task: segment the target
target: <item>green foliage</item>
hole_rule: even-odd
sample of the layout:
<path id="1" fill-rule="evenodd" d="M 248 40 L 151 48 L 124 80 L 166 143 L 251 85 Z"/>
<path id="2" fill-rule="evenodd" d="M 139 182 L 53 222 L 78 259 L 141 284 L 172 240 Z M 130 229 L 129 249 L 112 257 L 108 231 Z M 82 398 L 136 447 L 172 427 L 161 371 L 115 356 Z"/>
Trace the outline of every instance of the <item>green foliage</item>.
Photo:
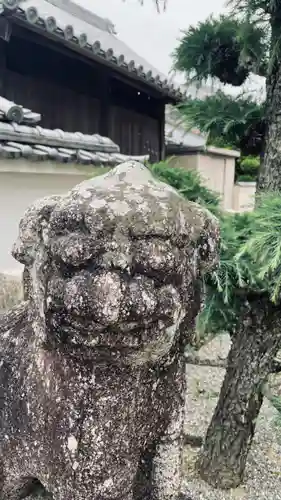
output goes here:
<path id="1" fill-rule="evenodd" d="M 259 290 L 260 286 L 256 278 L 257 273 L 256 266 L 249 258 L 244 256 L 240 259 L 234 258 L 248 238 L 253 214 L 249 213 L 243 214 L 223 214 L 219 209 L 219 197 L 205 186 L 197 172 L 173 167 L 167 161 L 151 165 L 150 168 L 156 177 L 169 184 L 183 194 L 188 200 L 199 203 L 220 218 L 221 227 L 220 263 L 217 269 L 205 277 L 204 282 L 205 301 L 203 310 L 200 316 L 198 326 L 202 333 L 217 333 L 234 328 L 241 309 L 244 298 L 236 294 L 237 288 L 245 290 L 255 288 Z"/>
<path id="2" fill-rule="evenodd" d="M 247 156 L 241 158 L 237 160 L 236 165 L 236 180 L 245 182 L 248 181 L 252 182 L 257 180 L 258 173 L 260 165 L 260 158 L 255 156 Z"/>
<path id="3" fill-rule="evenodd" d="M 236 257 L 237 260 L 243 259 L 246 256 L 250 255 L 254 256 L 255 260 L 258 264 L 258 269 L 257 278 L 267 284 L 265 285 L 270 294 L 272 301 L 276 303 L 280 300 L 281 288 L 281 193 L 268 193 L 262 196 L 258 201 L 257 207 L 252 215 L 251 230 L 251 234 L 247 241 L 242 246 Z"/>
<path id="4" fill-rule="evenodd" d="M 248 14 L 254 13 L 257 15 L 261 16 L 261 19 L 264 19 L 264 14 L 267 14 L 269 9 L 270 5 L 274 5 L 274 2 L 271 2 L 271 0 L 228 0 L 227 4 L 232 7 L 235 14 L 245 14 L 250 15 Z"/>
<path id="5" fill-rule="evenodd" d="M 205 277 L 205 300 L 203 309 L 199 318 L 199 327 L 202 332 L 215 334 L 225 331 L 233 331 L 238 321 L 245 304 L 245 297 L 248 292 L 253 290 L 257 291 L 263 289 L 263 283 L 258 277 L 258 264 L 252 260 L 250 254 L 246 253 L 238 259 L 237 255 L 251 233 L 253 213 L 243 213 L 241 214 L 224 214 L 221 218 L 221 234 L 220 257 L 219 265 L 217 269 Z"/>
<path id="6" fill-rule="evenodd" d="M 206 299 L 200 320 L 203 329 L 209 333 L 218 333 L 224 330 L 231 331 L 235 326 L 245 305 L 249 293 L 267 293 L 274 304 L 280 302 L 281 290 L 281 193 L 268 193 L 261 196 L 255 210 L 251 213 L 228 215 L 222 217 L 221 224 L 221 237 L 220 262 L 217 270 L 205 277 Z"/>
<path id="7" fill-rule="evenodd" d="M 230 84 L 237 87 L 242 85 L 251 72 L 266 77 L 270 72 L 272 67 L 279 68 L 279 62 L 281 54 L 281 42 L 280 29 L 281 7 L 279 12 L 275 31 L 271 29 L 269 14 L 275 4 L 267 0 L 229 0 L 233 7 L 232 15 L 222 15 L 216 18 L 210 17 L 196 25 L 191 27 L 184 33 L 173 55 L 175 69 L 184 72 L 187 76 L 189 81 L 193 80 L 200 84 L 209 79 L 218 79 L 224 84 Z M 260 104 L 245 95 L 241 95 L 236 98 L 219 91 L 213 96 L 202 99 L 189 99 L 181 108 L 183 119 L 188 128 L 198 127 L 200 131 L 208 133 L 208 143 L 216 145 L 229 145 L 233 148 L 240 150 L 243 156 L 250 155 L 260 155 L 263 150 L 265 131 L 265 119 L 264 104 Z"/>
<path id="8" fill-rule="evenodd" d="M 189 200 L 200 204 L 208 209 L 213 213 L 218 214 L 219 210 L 219 196 L 214 192 L 208 189 L 204 184 L 200 176 L 196 171 L 173 167 L 170 165 L 169 161 L 162 161 L 164 162 L 157 163 L 150 166 L 151 170 L 156 177 L 170 185 L 179 191 L 183 196 Z"/>
<path id="9" fill-rule="evenodd" d="M 240 159 L 242 160 L 240 162 L 241 171 L 246 174 L 246 173 L 250 174 L 252 173 L 256 173 L 260 165 L 260 158 L 258 157 L 248 156 Z"/>
<path id="10" fill-rule="evenodd" d="M 206 97 L 204 100 L 200 99 L 190 99 L 179 106 L 179 110 L 182 117 L 182 122 L 187 129 L 197 128 L 202 132 L 208 134 L 208 143 L 220 147 L 220 143 L 228 145 L 232 148 L 240 150 L 244 156 L 249 155 L 259 155 L 262 150 L 262 144 L 264 132 L 263 116 L 264 112 L 264 107 L 256 102 L 250 97 L 245 96 L 235 97 L 228 95 L 221 91 L 217 91 L 214 95 Z"/>
<path id="11" fill-rule="evenodd" d="M 212 139 L 212 140 L 209 138 L 207 138 L 207 145 L 210 146 L 216 147 L 218 148 L 230 150 L 236 149 L 238 148 L 234 146 L 226 141 L 226 140 L 222 135 L 221 137 L 217 137 Z"/>
<path id="12" fill-rule="evenodd" d="M 280 416 L 279 414 L 278 424 L 281 425 L 281 397 L 279 396 L 275 396 L 275 395 L 270 398 L 270 401 L 275 409 L 279 412 Z"/>
<path id="13" fill-rule="evenodd" d="M 281 193 L 268 193 L 260 197 L 258 205 L 252 213 L 237 214 L 223 216 L 221 222 L 221 237 L 220 262 L 218 269 L 205 277 L 206 298 L 200 321 L 203 329 L 209 333 L 218 333 L 223 330 L 230 331 L 234 328 L 244 307 L 248 294 L 255 293 L 268 293 L 273 303 L 280 302 L 281 289 Z"/>
<path id="14" fill-rule="evenodd" d="M 254 211 L 242 213 L 224 213 L 218 208 L 219 200 L 218 196 L 204 186 L 200 177 L 196 172 L 171 167 L 168 162 L 161 162 L 150 166 L 153 174 L 179 191 L 190 201 L 198 202 L 219 217 L 221 234 L 220 253 L 220 260 L 217 269 L 206 275 L 203 282 L 205 299 L 204 306 L 200 315 L 198 325 L 201 332 L 205 334 L 215 334 L 225 331 L 233 331 L 245 307 L 249 294 L 256 293 L 268 293 L 273 303 L 281 300 L 281 193 L 268 193 L 261 196 Z M 258 161 L 251 157 L 245 162 L 248 167 Z"/>
<path id="15" fill-rule="evenodd" d="M 176 70 L 183 71 L 189 78 L 201 82 L 209 77 L 218 78 L 223 84 L 231 84 L 235 86 L 239 86 L 243 84 L 252 70 L 258 73 L 265 65 L 267 49 L 266 40 L 266 33 L 264 29 L 256 24 L 245 23 L 245 21 L 232 16 L 221 15 L 217 20 L 211 16 L 207 20 L 189 28 L 184 34 L 180 42 L 173 55 L 174 59 L 174 66 Z"/>

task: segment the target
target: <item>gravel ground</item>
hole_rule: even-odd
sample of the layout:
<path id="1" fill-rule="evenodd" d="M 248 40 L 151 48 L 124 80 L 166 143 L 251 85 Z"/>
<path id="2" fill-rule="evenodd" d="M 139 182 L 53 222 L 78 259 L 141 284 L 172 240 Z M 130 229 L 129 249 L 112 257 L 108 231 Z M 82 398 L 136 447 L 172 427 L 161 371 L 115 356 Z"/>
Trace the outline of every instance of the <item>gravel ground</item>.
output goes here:
<path id="1" fill-rule="evenodd" d="M 184 487 L 185 493 L 189 494 L 192 500 L 231 500 L 235 499 L 256 500 L 281 500 L 281 427 L 277 426 L 278 413 L 269 402 L 265 400 L 258 420 L 256 434 L 249 457 L 244 483 L 239 488 L 228 491 L 215 490 L 197 476 L 195 465 L 198 449 L 186 446 L 184 460 L 185 482 Z M 224 369 L 202 366 L 187 365 L 187 378 L 186 419 L 185 431 L 190 435 L 204 436 L 216 404 L 220 388 L 224 375 Z M 205 346 L 200 354 L 205 359 L 211 353 L 210 359 L 221 359 L 226 356 L 229 346 L 228 336 L 213 340 L 210 346 Z"/>
<path id="2" fill-rule="evenodd" d="M 199 350 L 198 355 L 202 360 L 207 359 L 214 361 L 217 360 L 221 360 L 226 359 L 230 348 L 231 343 L 230 338 L 228 334 L 220 334 L 222 335 L 217 335 L 214 339 L 205 345 Z"/>

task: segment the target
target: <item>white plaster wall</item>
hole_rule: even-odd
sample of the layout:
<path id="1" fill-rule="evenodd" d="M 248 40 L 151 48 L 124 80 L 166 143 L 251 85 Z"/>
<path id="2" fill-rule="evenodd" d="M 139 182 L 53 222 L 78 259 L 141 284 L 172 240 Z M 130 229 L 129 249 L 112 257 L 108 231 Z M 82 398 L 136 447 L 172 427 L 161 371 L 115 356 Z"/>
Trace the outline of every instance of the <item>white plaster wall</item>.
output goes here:
<path id="1" fill-rule="evenodd" d="M 216 192 L 220 195 L 222 208 L 227 210 L 232 208 L 233 191 L 235 170 L 235 158 L 221 155 L 201 154 L 199 157 L 198 171 L 206 182 L 207 187 Z"/>
<path id="2" fill-rule="evenodd" d="M 251 211 L 254 209 L 255 202 L 256 184 L 255 182 L 239 182 L 235 184 L 233 194 L 233 207 L 234 211 L 240 212 Z"/>
<path id="3" fill-rule="evenodd" d="M 170 160 L 170 165 L 176 167 L 181 167 L 190 170 L 197 170 L 205 182 L 206 186 L 210 189 L 217 192 L 220 196 L 222 207 L 226 210 L 231 210 L 233 202 L 233 193 L 235 170 L 235 159 L 240 155 L 235 151 L 228 151 L 221 149 L 208 147 L 205 152 L 191 154 L 172 157 Z"/>
<path id="4" fill-rule="evenodd" d="M 85 179 L 87 175 L 74 175 L 30 173 L 8 172 L 0 172 L 0 272 L 16 273 L 21 271 L 22 266 L 13 259 L 10 252 L 13 244 L 17 236 L 19 222 L 26 208 L 37 199 L 45 196 L 64 193 L 77 184 Z"/>

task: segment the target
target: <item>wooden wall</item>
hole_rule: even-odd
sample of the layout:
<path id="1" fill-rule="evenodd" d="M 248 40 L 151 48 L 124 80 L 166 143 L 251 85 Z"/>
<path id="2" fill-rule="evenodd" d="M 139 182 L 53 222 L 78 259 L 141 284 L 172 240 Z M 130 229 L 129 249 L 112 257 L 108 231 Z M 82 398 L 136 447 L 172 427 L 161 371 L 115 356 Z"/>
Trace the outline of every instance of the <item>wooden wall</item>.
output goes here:
<path id="1" fill-rule="evenodd" d="M 150 154 L 153 159 L 157 158 L 159 151 L 159 124 L 157 120 L 152 118 L 121 107 L 112 106 L 111 111 L 110 136 L 117 144 L 122 145 L 122 147 L 124 154 Z"/>
<path id="2" fill-rule="evenodd" d="M 32 76 L 19 74 L 13 71 L 8 70 L 6 78 L 6 88 L 5 97 L 11 100 L 35 111 L 41 113 L 42 119 L 40 125 L 49 128 L 59 128 L 68 131 L 79 131 L 85 133 L 94 133 L 99 131 L 99 126 L 100 104 L 99 100 L 87 95 L 78 93 L 68 88 L 46 80 L 36 79 Z"/>
<path id="3" fill-rule="evenodd" d="M 59 52 L 41 37 L 18 28 L 9 41 L 0 43 L 0 73 L 1 95 L 42 114 L 41 126 L 49 128 L 60 128 L 67 131 L 80 131 L 84 133 L 98 133 L 111 137 L 120 147 L 122 154 L 150 154 L 154 161 L 161 157 L 164 143 L 164 102 L 162 98 L 151 95 L 115 74 L 102 65 L 88 63 L 67 54 Z"/>

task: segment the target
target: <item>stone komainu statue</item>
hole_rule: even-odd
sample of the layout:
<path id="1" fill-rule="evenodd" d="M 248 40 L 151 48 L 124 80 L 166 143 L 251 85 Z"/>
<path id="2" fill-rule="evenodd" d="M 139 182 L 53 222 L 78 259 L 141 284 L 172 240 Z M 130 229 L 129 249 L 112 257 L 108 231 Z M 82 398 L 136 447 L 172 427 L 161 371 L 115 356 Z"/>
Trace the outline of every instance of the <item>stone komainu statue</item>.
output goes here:
<path id="1" fill-rule="evenodd" d="M 218 235 L 216 222 L 208 212 L 185 200 L 172 188 L 155 180 L 144 166 L 129 161 L 104 175 L 84 182 L 64 196 L 43 199 L 28 209 L 20 224 L 19 237 L 13 251 L 14 257 L 25 266 L 26 301 L 2 317 L 0 328 L 0 500 L 47 498 L 61 500 L 176 500 L 180 494 L 185 382 L 184 348 L 193 334 L 194 322 L 200 303 L 199 283 L 202 271 L 215 263 Z"/>

